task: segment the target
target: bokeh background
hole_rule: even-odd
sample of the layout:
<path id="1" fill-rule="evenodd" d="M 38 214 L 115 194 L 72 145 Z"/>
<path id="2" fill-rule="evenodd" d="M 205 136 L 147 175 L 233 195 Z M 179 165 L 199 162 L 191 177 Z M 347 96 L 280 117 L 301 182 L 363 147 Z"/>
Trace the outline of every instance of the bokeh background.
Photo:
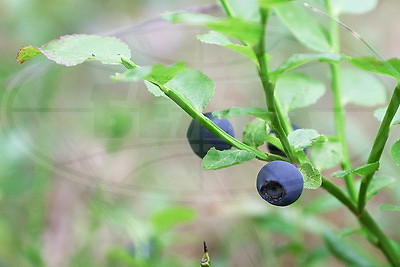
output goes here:
<path id="1" fill-rule="evenodd" d="M 236 106 L 264 107 L 264 98 L 255 67 L 242 56 L 216 46 L 203 44 L 196 40 L 196 35 L 207 32 L 204 28 L 184 25 L 174 25 L 159 18 L 161 12 L 191 9 L 222 15 L 214 1 L 153 0 L 117 1 L 96 1 L 0 0 L 0 116 L 0 266 L 198 266 L 202 255 L 202 242 L 207 241 L 214 266 L 340 266 L 345 264 L 332 254 L 325 240 L 338 241 L 349 255 L 374 266 L 383 264 L 383 256 L 364 239 L 363 234 L 353 216 L 323 190 L 305 190 L 300 201 L 286 209 L 270 206 L 259 197 L 255 188 L 255 178 L 263 163 L 255 161 L 217 171 L 202 171 L 201 160 L 192 153 L 185 137 L 190 118 L 168 99 L 156 98 L 147 91 L 143 83 L 117 84 L 109 76 L 124 69 L 92 62 L 71 68 L 59 66 L 41 56 L 21 65 L 14 60 L 18 49 L 25 45 L 41 45 L 64 34 L 80 33 L 114 35 L 128 43 L 133 52 L 133 60 L 142 66 L 159 62 L 169 64 L 183 59 L 190 66 L 201 70 L 213 79 L 216 85 L 215 95 L 205 111 L 211 111 Z M 344 15 L 341 19 L 369 40 L 384 57 L 400 57 L 399 0 L 381 0 L 373 11 L 359 15 Z M 373 116 L 374 107 L 368 108 L 350 105 L 347 109 L 347 129 L 353 165 L 364 163 L 379 124 Z M 334 134 L 331 94 L 328 89 L 326 95 L 314 106 L 291 113 L 294 123 L 305 128 L 314 128 L 327 135 Z M 272 17 L 268 30 L 270 40 L 268 50 L 273 55 L 271 65 L 276 66 L 293 53 L 307 52 L 306 48 L 297 42 L 276 18 Z M 379 210 L 378 205 L 384 203 L 399 203 L 399 182 L 381 193 L 368 205 L 374 216 L 393 240 L 400 241 L 399 214 Z M 342 31 L 342 51 L 353 56 L 370 55 L 369 51 L 347 31 Z M 311 62 L 300 70 L 323 81 L 329 89 L 328 66 Z M 379 175 L 398 177 L 398 167 L 393 164 L 387 149 Z M 243 116 L 231 119 L 239 138 L 248 118 Z M 389 79 L 378 77 L 390 94 L 394 83 Z M 399 131 L 394 127 L 388 145 L 397 139 Z M 325 24 L 327 19 L 310 13 Z M 329 177 L 336 168 L 324 172 Z M 335 179 L 335 183 L 341 185 L 343 180 Z"/>

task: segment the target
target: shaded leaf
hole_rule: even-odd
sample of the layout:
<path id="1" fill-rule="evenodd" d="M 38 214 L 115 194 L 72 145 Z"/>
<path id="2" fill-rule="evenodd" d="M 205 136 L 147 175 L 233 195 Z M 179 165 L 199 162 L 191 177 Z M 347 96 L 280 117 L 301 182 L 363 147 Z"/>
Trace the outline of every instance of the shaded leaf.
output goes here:
<path id="1" fill-rule="evenodd" d="M 393 145 L 391 149 L 391 156 L 395 163 L 399 166 L 400 166 L 400 140 L 399 140 L 397 141 L 396 141 Z"/>
<path id="2" fill-rule="evenodd" d="M 121 56 L 128 58 L 132 57 L 129 47 L 122 41 L 114 37 L 79 34 L 75 34 L 73 35 L 65 35 L 40 47 L 27 46 L 22 48 L 17 55 L 17 60 L 21 63 L 32 58 L 42 53 L 49 59 L 54 61 L 58 64 L 68 66 L 72 66 L 83 63 L 84 61 L 93 60 L 98 60 L 105 64 L 121 64 Z"/>
<path id="3" fill-rule="evenodd" d="M 380 165 L 379 162 L 373 162 L 375 163 L 371 163 L 356 167 L 349 170 L 339 171 L 334 173 L 333 176 L 334 177 L 344 177 L 352 173 L 357 174 L 361 176 L 365 176 L 374 172 L 378 169 Z"/>
<path id="4" fill-rule="evenodd" d="M 386 90 L 382 83 L 375 77 L 370 74 L 366 72 L 355 69 L 345 69 L 341 74 L 342 98 L 343 104 L 351 103 L 363 106 L 373 106 L 382 104 L 386 103 Z"/>
<path id="5" fill-rule="evenodd" d="M 268 130 L 267 127 L 266 121 L 259 118 L 256 118 L 249 121 L 246 126 L 243 133 L 243 142 L 248 145 L 256 148 L 260 146 L 265 143 Z"/>
<path id="6" fill-rule="evenodd" d="M 274 5 L 274 9 L 280 19 L 294 36 L 296 37 L 296 39 L 307 47 L 313 50 L 320 52 L 328 52 L 332 51 L 328 35 L 326 31 L 319 22 L 312 17 L 310 11 L 303 6 L 296 3 L 287 3 L 285 4 Z"/>
<path id="7" fill-rule="evenodd" d="M 211 148 L 206 155 L 202 161 L 202 165 L 205 170 L 215 170 L 227 167 L 249 161 L 257 156 L 254 153 L 241 150 L 225 150 L 221 151 L 214 149 L 216 148 Z"/>
<path id="8" fill-rule="evenodd" d="M 320 172 L 309 163 L 302 163 L 304 164 L 300 164 L 299 169 L 302 174 L 303 174 L 304 184 L 304 188 L 311 189 L 316 189 L 320 187 L 322 183 L 322 177 Z"/>
<path id="9" fill-rule="evenodd" d="M 342 58 L 339 54 L 333 53 L 323 53 L 319 54 L 294 54 L 282 63 L 277 69 L 269 73 L 271 80 L 276 80 L 279 76 L 288 71 L 298 67 L 307 63 L 314 60 L 317 60 L 321 62 L 340 62 Z"/>
<path id="10" fill-rule="evenodd" d="M 342 151 L 340 143 L 336 141 L 329 141 L 325 142 L 316 144 L 312 147 L 310 155 L 314 166 L 321 171 L 322 170 L 329 169 L 334 167 L 341 162 L 342 158 Z"/>
<path id="11" fill-rule="evenodd" d="M 316 130 L 312 129 L 299 129 L 289 133 L 288 137 L 288 141 L 295 151 L 300 151 L 315 144 L 315 143 L 324 142 L 327 140 L 325 136 L 319 134 Z"/>
<path id="12" fill-rule="evenodd" d="M 326 89 L 324 84 L 307 75 L 299 73 L 292 73 L 284 73 L 278 80 L 276 84 L 275 91 L 275 96 L 279 101 L 283 109 L 286 113 L 292 110 L 299 108 L 306 107 L 313 104 L 317 102 L 320 97 L 322 97 Z"/>
<path id="13" fill-rule="evenodd" d="M 145 80 L 144 82 L 146 86 L 146 87 L 150 93 L 151 93 L 155 96 L 157 97 L 164 96 L 162 97 L 167 97 L 161 89 L 156 85 L 152 83 Z"/>
<path id="14" fill-rule="evenodd" d="M 388 176 L 378 176 L 373 178 L 368 188 L 367 195 L 367 199 L 369 200 L 374 196 L 381 190 L 388 187 L 393 186 L 391 185 L 395 184 L 396 180 L 395 178 Z"/>

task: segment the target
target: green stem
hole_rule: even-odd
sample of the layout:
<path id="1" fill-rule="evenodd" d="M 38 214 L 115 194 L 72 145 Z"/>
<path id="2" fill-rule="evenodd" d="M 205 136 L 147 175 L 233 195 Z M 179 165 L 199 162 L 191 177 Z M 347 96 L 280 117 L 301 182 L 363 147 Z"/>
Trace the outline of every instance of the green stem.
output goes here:
<path id="1" fill-rule="evenodd" d="M 342 102 L 341 92 L 340 77 L 340 70 L 339 63 L 330 63 L 331 77 L 331 88 L 333 96 L 334 114 L 335 126 L 339 142 L 340 142 L 342 153 L 342 169 L 347 170 L 352 168 L 351 163 L 346 136 L 345 127 L 345 113 L 344 106 Z M 333 19 L 330 23 L 330 35 L 331 43 L 333 48 L 336 53 L 340 53 L 340 41 L 339 28 L 337 23 Z M 344 177 L 347 190 L 351 196 L 352 200 L 356 201 L 357 195 L 354 183 L 354 176 L 350 174 Z M 330 4 L 330 0 L 326 0 L 326 4 L 329 15 L 336 19 L 337 19 L 337 14 L 334 13 Z"/>
<path id="2" fill-rule="evenodd" d="M 399 107 L 400 103 L 400 84 L 398 84 L 393 93 L 381 124 L 372 147 L 370 154 L 369 153 L 368 163 L 378 162 L 380 159 L 388 138 L 392 120 L 396 113 Z M 368 187 L 375 173 L 373 172 L 368 175 L 362 180 L 358 199 L 358 210 L 361 214 L 365 208 L 366 202 L 366 198 Z"/>
<path id="3" fill-rule="evenodd" d="M 232 11 L 226 1 L 227 0 L 220 0 L 220 2 L 228 17 L 230 17 L 234 16 Z"/>
<path id="4" fill-rule="evenodd" d="M 323 178 L 322 187 L 344 204 L 358 219 L 359 223 L 364 227 L 377 238 L 378 238 L 379 242 L 375 243 L 369 240 L 372 244 L 376 246 L 384 253 L 386 257 L 393 266 L 400 266 L 400 257 L 398 256 L 395 248 L 388 237 L 384 233 L 379 226 L 366 210 L 360 215 L 357 210 L 357 208 L 353 201 L 346 196 L 341 189 L 327 179 Z"/>
<path id="5" fill-rule="evenodd" d="M 266 27 L 269 11 L 265 9 L 261 8 L 260 10 L 262 29 L 259 41 L 257 45 L 254 49 L 258 62 L 258 72 L 262 83 L 267 105 L 269 111 L 275 114 L 271 121 L 275 132 L 277 136 L 281 141 L 285 152 L 291 162 L 297 162 L 297 160 L 287 138 L 287 135 L 284 127 L 285 123 L 284 124 L 285 119 L 282 115 L 282 113 L 277 104 L 276 106 L 274 95 L 274 84 L 269 81 L 268 71 L 268 67 L 265 48 L 265 35 Z"/>

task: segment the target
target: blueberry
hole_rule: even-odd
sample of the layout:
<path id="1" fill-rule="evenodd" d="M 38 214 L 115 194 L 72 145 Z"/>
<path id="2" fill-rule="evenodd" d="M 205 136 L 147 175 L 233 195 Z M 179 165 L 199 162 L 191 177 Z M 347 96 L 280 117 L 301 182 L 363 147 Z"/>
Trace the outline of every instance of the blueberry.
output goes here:
<path id="1" fill-rule="evenodd" d="M 286 157 L 286 154 L 278 148 L 272 144 L 268 143 L 267 146 L 269 150 L 270 153 L 273 154 L 281 156 Z M 293 131 L 294 130 L 300 129 L 301 128 L 294 124 L 292 124 Z M 272 133 L 276 133 L 273 131 L 269 132 Z"/>
<path id="2" fill-rule="evenodd" d="M 206 155 L 208 151 L 213 147 L 218 150 L 225 150 L 229 149 L 233 146 L 217 137 L 206 129 L 202 125 L 193 119 L 189 126 L 187 133 L 187 138 L 192 149 L 195 154 L 202 158 Z M 230 135 L 234 137 L 234 131 L 233 127 L 230 122 L 226 119 L 218 119 L 212 116 L 211 112 L 203 114 L 207 117 L 223 130 Z"/>
<path id="3" fill-rule="evenodd" d="M 302 193 L 304 184 L 302 174 L 293 164 L 283 161 L 273 161 L 266 164 L 258 173 L 256 186 L 259 193 L 262 198 L 273 205 L 280 206 L 286 206 L 292 204 L 299 198 Z"/>

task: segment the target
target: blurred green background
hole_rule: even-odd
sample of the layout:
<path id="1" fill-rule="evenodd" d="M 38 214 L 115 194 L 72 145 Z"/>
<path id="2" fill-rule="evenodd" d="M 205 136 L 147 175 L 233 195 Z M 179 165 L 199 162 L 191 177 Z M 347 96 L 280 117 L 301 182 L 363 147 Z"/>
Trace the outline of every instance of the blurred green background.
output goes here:
<path id="1" fill-rule="evenodd" d="M 115 84 L 108 77 L 121 69 L 90 62 L 73 68 L 59 66 L 40 57 L 20 66 L 15 60 L 16 51 L 24 45 L 40 45 L 65 34 L 80 33 L 114 35 L 128 43 L 133 52 L 133 60 L 141 65 L 161 62 L 166 64 L 184 60 L 190 66 L 200 69 L 212 78 L 216 85 L 216 92 L 207 109 L 211 111 L 236 106 L 263 107 L 263 95 L 254 66 L 239 55 L 221 48 L 202 44 L 196 40 L 196 35 L 207 31 L 203 28 L 171 24 L 157 18 L 162 12 L 207 6 L 207 12 L 220 14 L 213 1 L 153 0 L 143 1 L 95 1 L 1 0 L 0 5 L 0 94 L 1 99 L 0 152 L 0 266 L 198 266 L 202 255 L 202 241 L 206 240 L 214 266 L 339 266 L 349 264 L 380 266 L 384 260 L 383 256 L 367 242 L 351 214 L 322 190 L 306 190 L 298 203 L 286 208 L 271 207 L 259 197 L 255 188 L 255 178 L 263 163 L 255 161 L 217 171 L 202 171 L 200 160 L 191 151 L 184 136 L 191 119 L 173 103 L 163 98 L 154 98 L 142 84 Z M 399 2 L 395 0 L 381 1 L 373 11 L 360 15 L 341 18 L 367 39 L 386 57 L 400 57 Z M 354 166 L 364 162 L 379 124 L 372 115 L 375 108 L 362 108 L 350 105 L 347 109 L 348 137 Z M 308 109 L 302 109 L 293 114 L 293 121 L 301 127 L 314 128 L 327 135 L 334 134 L 330 90 L 320 102 Z M 271 63 L 277 65 L 293 53 L 306 51 L 273 16 L 269 27 Z M 378 194 L 368 206 L 388 235 L 400 242 L 399 214 L 378 210 L 380 203 L 399 203 L 399 182 L 395 186 Z M 343 51 L 354 56 L 369 55 L 368 50 L 348 33 L 342 31 Z M 300 69 L 329 85 L 326 65 L 308 64 Z M 398 169 L 390 159 L 389 151 L 384 152 L 384 164 L 378 174 L 398 177 Z M 248 117 L 238 117 L 232 120 L 239 138 Z M 394 84 L 389 80 L 379 77 L 389 92 Z M 393 144 L 400 131 L 394 129 L 388 144 Z M 328 177 L 336 168 L 325 172 Z M 324 23 L 326 19 L 315 16 Z"/>

